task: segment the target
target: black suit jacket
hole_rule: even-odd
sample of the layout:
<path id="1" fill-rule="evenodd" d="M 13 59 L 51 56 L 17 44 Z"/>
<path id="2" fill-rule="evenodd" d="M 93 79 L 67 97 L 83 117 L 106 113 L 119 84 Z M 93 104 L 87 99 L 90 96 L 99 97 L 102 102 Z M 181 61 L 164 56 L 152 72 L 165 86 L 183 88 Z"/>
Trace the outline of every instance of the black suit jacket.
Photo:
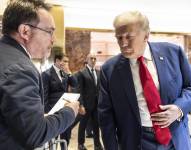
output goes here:
<path id="1" fill-rule="evenodd" d="M 42 73 L 43 84 L 44 88 L 44 95 L 45 107 L 45 111 L 46 113 L 50 111 L 50 110 L 56 103 L 62 95 L 64 92 L 68 92 L 68 88 L 70 84 L 71 87 L 76 87 L 77 85 L 77 79 L 74 77 L 69 75 L 64 72 L 64 77 L 62 81 L 62 83 L 58 76 L 53 66 L 51 68 Z"/>
<path id="2" fill-rule="evenodd" d="M 80 99 L 79 97 L 80 104 L 84 106 L 86 110 L 93 110 L 96 106 L 97 108 L 98 99 L 99 83 L 99 71 L 97 70 L 95 70 L 97 75 L 97 86 L 95 83 L 91 73 L 87 67 L 86 67 L 81 71 L 79 71 L 78 75 L 77 73 L 77 78 L 78 78 L 80 94 L 81 94 Z"/>
<path id="3" fill-rule="evenodd" d="M 44 117 L 43 95 L 43 91 L 40 74 L 32 63 L 25 51 L 16 41 L 8 36 L 4 36 L 0 41 L 0 106 L 0 150 L 30 150 L 43 144 L 64 131 L 68 127 L 71 125 L 75 118 L 74 112 L 71 108 L 67 107 L 63 108 L 54 115 Z"/>

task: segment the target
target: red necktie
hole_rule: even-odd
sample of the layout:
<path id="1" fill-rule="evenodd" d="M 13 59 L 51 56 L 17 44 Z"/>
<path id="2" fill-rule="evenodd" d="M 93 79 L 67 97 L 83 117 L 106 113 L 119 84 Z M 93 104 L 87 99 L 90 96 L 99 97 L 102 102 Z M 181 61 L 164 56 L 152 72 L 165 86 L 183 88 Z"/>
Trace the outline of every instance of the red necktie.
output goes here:
<path id="1" fill-rule="evenodd" d="M 142 56 L 138 58 L 139 64 L 139 70 L 140 78 L 143 90 L 144 96 L 146 100 L 147 104 L 150 114 L 161 111 L 159 107 L 159 106 L 161 103 L 161 99 L 158 91 L 151 76 L 151 75 L 148 70 L 145 64 L 144 65 L 144 60 L 143 56 Z M 153 122 L 153 126 L 155 133 L 155 137 L 157 141 L 161 144 L 166 145 L 168 145 L 171 139 L 171 134 L 169 128 L 161 128 Z"/>

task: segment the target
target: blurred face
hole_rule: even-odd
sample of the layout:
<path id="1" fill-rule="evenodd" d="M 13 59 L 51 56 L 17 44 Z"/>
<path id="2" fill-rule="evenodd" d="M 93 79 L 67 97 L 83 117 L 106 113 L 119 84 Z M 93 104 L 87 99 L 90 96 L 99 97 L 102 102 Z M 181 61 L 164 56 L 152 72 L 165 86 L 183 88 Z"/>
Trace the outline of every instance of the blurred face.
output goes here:
<path id="1" fill-rule="evenodd" d="M 26 47 L 33 59 L 34 58 L 38 58 L 40 59 L 46 57 L 51 50 L 52 47 L 54 42 L 54 36 L 55 24 L 53 18 L 48 11 L 47 11 L 43 9 L 39 9 L 38 12 L 38 16 L 39 14 L 40 21 L 36 26 L 29 24 L 27 25 L 30 27 L 31 31 L 31 37 L 28 41 L 26 45 Z"/>
<path id="2" fill-rule="evenodd" d="M 92 55 L 88 56 L 87 62 L 90 67 L 94 68 L 96 64 L 96 57 Z"/>
<path id="3" fill-rule="evenodd" d="M 67 57 L 63 57 L 63 59 L 62 60 L 56 59 L 55 65 L 60 69 L 63 70 L 67 69 L 69 66 L 69 58 Z"/>
<path id="4" fill-rule="evenodd" d="M 63 57 L 63 58 L 60 63 L 60 65 L 61 69 L 66 70 L 69 66 L 69 58 L 67 57 Z"/>
<path id="5" fill-rule="evenodd" d="M 116 37 L 121 51 L 122 55 L 127 58 L 137 58 L 142 55 L 143 55 L 145 48 L 147 40 L 148 42 L 149 33 L 148 33 L 145 31 L 141 30 L 139 26 L 135 24 L 131 24 L 133 25 L 128 25 L 122 26 L 116 29 L 115 32 Z"/>

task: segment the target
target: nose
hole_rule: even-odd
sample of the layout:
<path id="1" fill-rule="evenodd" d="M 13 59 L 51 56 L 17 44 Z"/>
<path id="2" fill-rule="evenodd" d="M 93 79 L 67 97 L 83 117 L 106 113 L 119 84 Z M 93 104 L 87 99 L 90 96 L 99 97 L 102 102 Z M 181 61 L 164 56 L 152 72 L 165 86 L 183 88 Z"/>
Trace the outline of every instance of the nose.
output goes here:
<path id="1" fill-rule="evenodd" d="M 121 45 L 124 46 L 128 46 L 129 40 L 124 36 L 122 36 L 121 39 Z"/>
<path id="2" fill-rule="evenodd" d="M 53 45 L 56 40 L 56 37 L 54 33 L 51 37 L 51 42 Z"/>

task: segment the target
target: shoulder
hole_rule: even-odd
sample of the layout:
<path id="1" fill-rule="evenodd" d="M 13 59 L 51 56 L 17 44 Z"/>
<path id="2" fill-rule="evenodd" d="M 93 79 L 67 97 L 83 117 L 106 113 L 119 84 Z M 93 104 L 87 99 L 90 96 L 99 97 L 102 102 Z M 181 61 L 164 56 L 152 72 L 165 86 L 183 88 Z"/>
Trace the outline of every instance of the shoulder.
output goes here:
<path id="1" fill-rule="evenodd" d="M 8 83 L 8 82 L 12 83 L 10 82 L 15 82 L 16 79 L 19 86 L 20 83 L 21 84 L 28 85 L 30 82 L 30 85 L 34 85 L 36 86 L 38 85 L 40 81 L 39 78 L 40 80 L 40 75 L 37 69 L 33 66 L 29 64 L 25 64 L 17 63 L 18 64 L 13 64 L 8 66 L 4 71 L 1 71 L 1 77 L 2 81 L 4 81 Z"/>
<path id="2" fill-rule="evenodd" d="M 52 76 L 51 75 L 54 68 L 52 67 L 50 67 L 50 68 L 46 70 L 43 72 L 42 73 L 42 77 Z"/>
<path id="3" fill-rule="evenodd" d="M 115 56 L 114 56 L 108 60 L 102 65 L 101 70 L 106 70 L 110 69 L 110 70 L 115 68 L 115 67 L 119 61 L 119 60 L 122 56 L 123 55 L 119 54 Z"/>
<path id="4" fill-rule="evenodd" d="M 150 45 L 151 49 L 158 49 L 158 50 L 166 52 L 167 51 L 171 50 L 178 51 L 182 50 L 181 46 L 180 45 L 172 44 L 174 43 L 164 42 L 149 42 L 149 47 Z"/>

